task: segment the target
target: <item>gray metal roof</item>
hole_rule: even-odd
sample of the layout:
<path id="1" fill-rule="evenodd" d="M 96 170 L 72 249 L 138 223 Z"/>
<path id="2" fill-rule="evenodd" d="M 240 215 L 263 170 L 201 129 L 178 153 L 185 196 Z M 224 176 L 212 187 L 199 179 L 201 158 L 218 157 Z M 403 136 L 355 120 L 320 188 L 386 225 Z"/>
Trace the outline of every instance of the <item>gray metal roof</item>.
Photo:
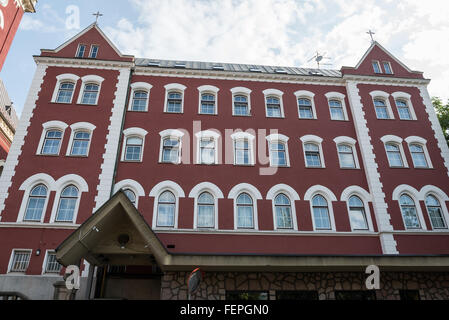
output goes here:
<path id="1" fill-rule="evenodd" d="M 282 74 L 308 76 L 321 76 L 341 78 L 342 76 L 341 72 L 337 70 L 289 67 L 257 65 L 245 64 L 222 63 L 187 61 L 163 60 L 154 59 L 136 58 L 136 66 L 141 67 L 145 67 L 176 68 L 196 70 L 226 71 L 237 72 L 252 72 L 257 73 Z"/>

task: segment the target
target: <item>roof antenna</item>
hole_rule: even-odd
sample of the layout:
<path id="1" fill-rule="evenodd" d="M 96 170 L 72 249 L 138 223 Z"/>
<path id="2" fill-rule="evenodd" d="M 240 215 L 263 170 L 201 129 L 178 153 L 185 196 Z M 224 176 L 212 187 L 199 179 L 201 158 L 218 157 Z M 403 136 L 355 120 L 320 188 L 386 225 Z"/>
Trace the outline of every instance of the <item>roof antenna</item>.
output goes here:
<path id="1" fill-rule="evenodd" d="M 370 30 L 367 32 L 366 33 L 370 35 L 371 39 L 371 42 L 374 43 L 375 41 L 373 37 L 373 36 L 375 33 Z"/>
<path id="2" fill-rule="evenodd" d="M 323 65 L 331 65 L 333 64 L 327 63 L 323 63 L 321 62 L 325 59 L 332 59 L 329 57 L 325 57 L 326 53 L 321 54 L 317 51 L 315 55 L 310 59 L 306 62 L 309 62 L 313 60 L 317 63 L 317 68 L 320 69 L 320 66 Z"/>
<path id="3" fill-rule="evenodd" d="M 98 11 L 96 11 L 98 12 L 91 15 L 96 16 L 96 19 L 95 24 L 98 24 L 98 20 L 100 16 L 101 17 L 104 15 L 102 14 Z"/>

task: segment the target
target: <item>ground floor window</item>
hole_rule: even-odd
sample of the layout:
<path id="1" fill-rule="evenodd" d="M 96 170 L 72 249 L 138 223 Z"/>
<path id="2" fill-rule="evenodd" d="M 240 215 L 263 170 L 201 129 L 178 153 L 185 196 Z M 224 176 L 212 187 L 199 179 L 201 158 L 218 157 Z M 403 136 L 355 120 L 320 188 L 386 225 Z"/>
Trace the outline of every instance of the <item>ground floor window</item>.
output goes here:
<path id="1" fill-rule="evenodd" d="M 276 291 L 276 300 L 297 300 L 306 301 L 319 300 L 317 291 L 305 290 L 301 291 Z"/>
<path id="2" fill-rule="evenodd" d="M 335 291 L 335 299 L 338 300 L 376 300 L 376 296 L 375 291 L 368 291 L 356 290 L 350 291 L 339 290 Z"/>
<path id="3" fill-rule="evenodd" d="M 226 300 L 269 300 L 269 295 L 268 291 L 227 291 L 226 294 Z"/>

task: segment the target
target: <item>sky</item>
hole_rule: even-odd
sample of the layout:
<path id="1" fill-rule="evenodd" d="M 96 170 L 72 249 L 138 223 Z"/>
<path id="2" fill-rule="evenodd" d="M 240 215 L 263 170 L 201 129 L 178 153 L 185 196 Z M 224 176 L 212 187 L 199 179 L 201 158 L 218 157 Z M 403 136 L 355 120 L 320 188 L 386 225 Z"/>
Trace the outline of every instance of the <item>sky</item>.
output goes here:
<path id="1" fill-rule="evenodd" d="M 316 67 L 315 62 L 310 60 L 317 51 L 325 55 L 329 64 L 321 67 L 340 70 L 341 66 L 355 66 L 372 43 L 367 30 L 375 32 L 374 39 L 411 69 L 424 72 L 424 76 L 432 81 L 429 87 L 429 95 L 439 97 L 446 101 L 449 97 L 449 1 L 443 0 L 220 0 L 39 0 L 34 14 L 28 13 L 24 16 L 0 75 L 20 116 L 36 67 L 32 56 L 40 54 L 40 49 L 54 49 L 95 21 L 94 12 L 100 11 L 99 26 L 123 53 L 145 58 L 202 61 L 307 67 Z"/>

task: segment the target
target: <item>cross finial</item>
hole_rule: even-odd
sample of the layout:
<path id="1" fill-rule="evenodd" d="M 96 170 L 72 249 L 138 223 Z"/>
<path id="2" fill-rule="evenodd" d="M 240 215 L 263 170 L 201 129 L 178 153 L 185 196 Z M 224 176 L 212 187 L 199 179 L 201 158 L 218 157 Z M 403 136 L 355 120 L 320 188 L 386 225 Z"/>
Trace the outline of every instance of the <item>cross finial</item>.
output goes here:
<path id="1" fill-rule="evenodd" d="M 374 39 L 373 36 L 375 33 L 370 30 L 367 32 L 366 33 L 370 35 L 372 43 L 373 41 L 374 43 Z"/>
<path id="2" fill-rule="evenodd" d="M 102 14 L 98 11 L 96 11 L 98 12 L 91 15 L 96 16 L 96 19 L 95 24 L 99 23 L 98 22 L 99 17 L 103 16 L 103 14 Z"/>

